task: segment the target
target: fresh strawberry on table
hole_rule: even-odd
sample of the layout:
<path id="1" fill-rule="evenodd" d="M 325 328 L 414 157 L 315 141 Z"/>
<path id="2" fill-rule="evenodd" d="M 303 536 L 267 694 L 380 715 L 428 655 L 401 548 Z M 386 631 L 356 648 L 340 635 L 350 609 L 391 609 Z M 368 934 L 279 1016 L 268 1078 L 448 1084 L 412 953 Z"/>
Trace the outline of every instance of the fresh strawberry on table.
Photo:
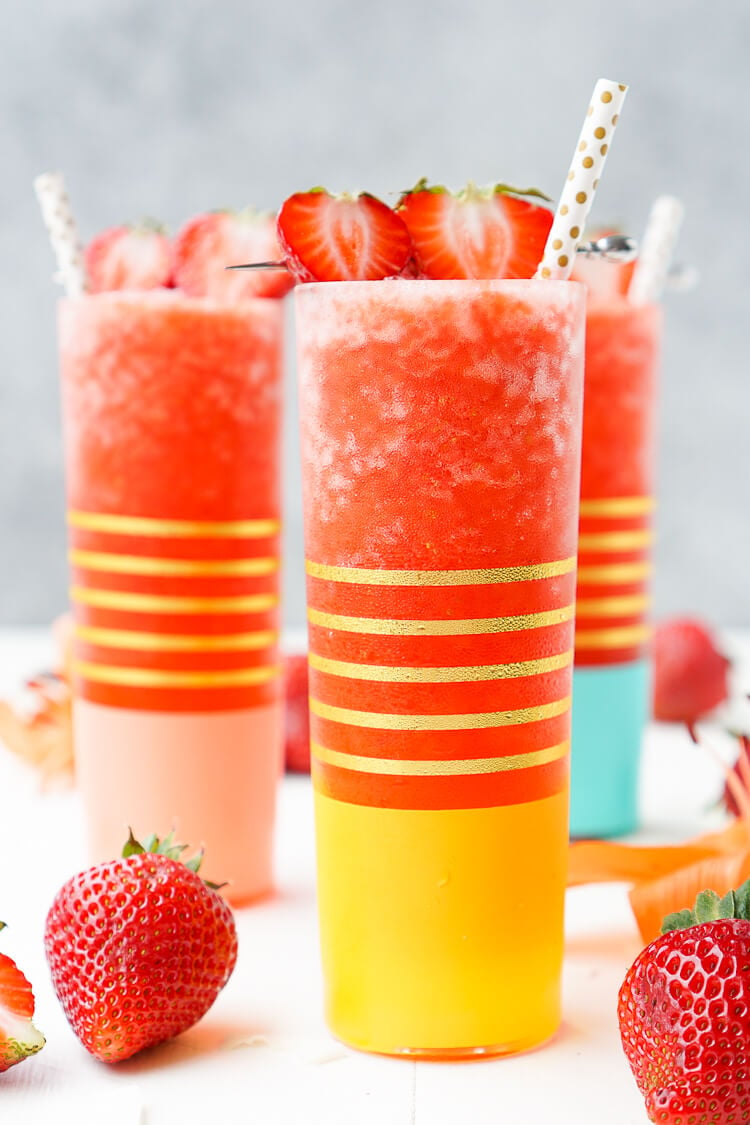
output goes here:
<path id="1" fill-rule="evenodd" d="M 174 238 L 174 266 L 175 284 L 188 295 L 232 302 L 259 296 L 280 298 L 293 286 L 293 279 L 286 269 L 257 269 L 243 271 L 227 270 L 228 265 L 243 263 L 278 262 L 282 255 L 273 214 L 247 209 L 240 211 L 223 210 L 200 214 L 189 220 Z"/>
<path id="2" fill-rule="evenodd" d="M 86 248 L 85 259 L 89 290 L 94 293 L 113 290 L 132 289 L 144 290 L 170 286 L 172 281 L 172 251 L 170 241 L 161 225 L 145 219 L 142 223 L 108 228 L 97 235 Z"/>
<path id="3" fill-rule="evenodd" d="M 277 227 L 287 266 L 297 281 L 375 280 L 402 275 L 412 256 L 411 238 L 402 218 L 383 202 L 368 193 L 332 195 L 321 187 L 305 192 L 295 193 L 284 202 L 278 214 Z"/>
<path id="4" fill-rule="evenodd" d="M 285 739 L 285 767 L 288 772 L 310 773 L 310 735 L 308 671 L 308 659 L 306 654 L 295 653 L 284 656 Z"/>
<path id="5" fill-rule="evenodd" d="M 237 935 L 231 909 L 214 887 L 203 882 L 198 873 L 201 854 L 184 863 L 179 858 L 184 849 L 167 836 L 162 842 L 153 837 L 142 846 L 131 836 L 120 858 L 92 867 L 70 879 L 58 892 L 46 918 L 44 942 L 54 988 L 73 1030 L 90 1053 L 104 1062 L 118 1062 L 187 1030 L 207 1012 L 233 972 L 237 955 Z"/>
<path id="6" fill-rule="evenodd" d="M 472 184 L 455 194 L 442 187 L 431 187 L 423 180 L 401 198 L 398 208 L 412 238 L 416 263 L 422 275 L 435 279 L 531 278 L 539 265 L 553 219 L 552 212 L 539 202 L 548 198 L 536 189 L 517 190 L 502 184 L 480 189 Z"/>
<path id="7" fill-rule="evenodd" d="M 627 973 L 619 993 L 618 1016 L 623 1048 L 645 1102 L 650 1120 L 661 1125 L 735 1125 L 750 1120 L 750 885 L 750 881 L 721 898 L 710 890 L 700 893 L 693 910 L 683 910 L 664 919 L 661 935 L 643 950 Z"/>
<path id="8" fill-rule="evenodd" d="M 35 1005 L 31 984 L 13 960 L 5 954 L 0 954 L 0 1074 L 38 1051 L 45 1045 L 45 1038 L 36 1028 L 32 1021 Z M 0 929 L 4 929 L 4 923 L 0 923 Z"/>
<path id="9" fill-rule="evenodd" d="M 730 661 L 721 651 L 711 630 L 701 621 L 686 616 L 664 620 L 655 627 L 653 645 L 653 713 L 655 718 L 663 721 L 692 722 L 711 711 L 728 698 Z"/>

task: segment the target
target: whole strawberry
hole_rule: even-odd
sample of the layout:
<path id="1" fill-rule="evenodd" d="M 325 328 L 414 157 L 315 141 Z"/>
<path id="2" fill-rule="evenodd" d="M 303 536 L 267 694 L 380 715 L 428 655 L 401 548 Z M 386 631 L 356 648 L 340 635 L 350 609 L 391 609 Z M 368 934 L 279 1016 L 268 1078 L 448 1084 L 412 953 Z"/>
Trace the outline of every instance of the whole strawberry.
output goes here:
<path id="1" fill-rule="evenodd" d="M 37 1030 L 32 1021 L 35 1005 L 32 989 L 28 980 L 12 959 L 6 955 L 0 953 L 0 1074 L 38 1051 L 45 1045 L 44 1036 Z M 4 923 L 0 923 L 0 929 L 4 928 Z"/>
<path id="2" fill-rule="evenodd" d="M 712 890 L 699 894 L 694 910 L 684 910 L 665 919 L 660 936 L 643 950 L 628 972 L 619 993 L 618 1014 L 622 1044 L 637 1083 L 644 1097 L 650 1121 L 667 1125 L 733 1125 L 750 1120 L 750 906 L 750 881 L 720 899 Z"/>
<path id="3" fill-rule="evenodd" d="M 48 914 L 45 927 L 45 949 L 55 990 L 73 1030 L 87 1049 L 100 1060 L 114 1063 L 187 1030 L 206 1013 L 231 975 L 237 958 L 237 938 L 233 915 L 225 900 L 197 874 L 201 855 L 185 863 L 178 860 L 183 848 L 173 844 L 171 836 L 162 841 L 152 837 L 143 848 L 131 835 L 120 859 L 97 865 L 70 879 L 58 892 Z"/>
<path id="4" fill-rule="evenodd" d="M 653 643 L 653 713 L 655 718 L 662 721 L 693 722 L 712 710 L 728 698 L 730 661 L 719 649 L 713 633 L 703 622 L 690 618 L 673 618 L 660 622 L 655 629 Z"/>

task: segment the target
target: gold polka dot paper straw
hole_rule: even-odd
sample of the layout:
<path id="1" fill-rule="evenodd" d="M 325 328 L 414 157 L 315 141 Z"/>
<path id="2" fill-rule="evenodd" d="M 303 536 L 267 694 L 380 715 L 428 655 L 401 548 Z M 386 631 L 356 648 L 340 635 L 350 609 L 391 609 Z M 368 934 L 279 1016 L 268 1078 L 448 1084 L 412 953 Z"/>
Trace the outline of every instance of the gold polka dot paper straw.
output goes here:
<path id="1" fill-rule="evenodd" d="M 577 247 L 580 243 L 628 86 L 601 78 L 596 84 L 540 264 L 535 276 L 543 279 L 568 280 L 573 269 Z"/>
<path id="2" fill-rule="evenodd" d="M 650 212 L 627 296 L 632 304 L 645 304 L 658 301 L 662 297 L 684 213 L 683 204 L 674 196 L 662 195 L 655 199 Z"/>
<path id="3" fill-rule="evenodd" d="M 44 173 L 34 179 L 34 188 L 41 208 L 43 220 L 47 229 L 58 269 L 56 280 L 60 281 L 69 297 L 78 296 L 87 291 L 87 282 L 83 250 L 62 175 L 58 173 Z"/>

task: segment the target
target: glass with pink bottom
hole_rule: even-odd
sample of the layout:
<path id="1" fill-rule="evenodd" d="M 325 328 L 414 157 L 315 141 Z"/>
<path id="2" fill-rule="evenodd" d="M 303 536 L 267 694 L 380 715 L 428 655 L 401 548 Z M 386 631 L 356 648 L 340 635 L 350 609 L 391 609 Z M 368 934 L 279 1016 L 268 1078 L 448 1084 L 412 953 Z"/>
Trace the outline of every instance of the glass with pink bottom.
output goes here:
<path id="1" fill-rule="evenodd" d="M 279 301 L 257 299 L 231 306 L 165 291 L 112 292 L 63 301 L 59 318 L 74 643 L 74 730 L 77 778 L 84 804 L 91 858 L 95 862 L 118 855 L 130 826 L 137 836 L 174 831 L 179 841 L 206 848 L 205 877 L 229 883 L 226 893 L 236 903 L 255 898 L 270 890 L 273 822 L 281 758 L 282 713 L 278 654 L 282 315 Z"/>

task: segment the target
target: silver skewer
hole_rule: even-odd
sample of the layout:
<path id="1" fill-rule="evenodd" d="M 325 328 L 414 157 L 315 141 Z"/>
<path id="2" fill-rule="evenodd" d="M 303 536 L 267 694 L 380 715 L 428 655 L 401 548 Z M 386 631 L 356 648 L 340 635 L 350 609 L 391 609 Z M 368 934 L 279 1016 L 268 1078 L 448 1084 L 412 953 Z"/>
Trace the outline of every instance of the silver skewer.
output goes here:
<path id="1" fill-rule="evenodd" d="M 603 260 L 621 264 L 631 261 L 638 255 L 638 245 L 636 239 L 625 235 L 608 235 L 601 238 L 581 243 L 577 248 L 577 252 L 588 257 L 598 257 Z M 282 260 L 229 265 L 223 268 L 231 270 L 288 269 L 287 263 Z"/>
<path id="2" fill-rule="evenodd" d="M 608 235 L 591 241 L 580 243 L 576 251 L 588 257 L 598 257 L 603 260 L 621 264 L 631 261 L 637 256 L 638 250 L 637 240 L 628 235 Z"/>
<path id="3" fill-rule="evenodd" d="M 281 269 L 287 270 L 288 267 L 285 261 L 269 261 L 267 262 L 261 262 L 231 265 L 224 267 L 227 270 Z"/>

